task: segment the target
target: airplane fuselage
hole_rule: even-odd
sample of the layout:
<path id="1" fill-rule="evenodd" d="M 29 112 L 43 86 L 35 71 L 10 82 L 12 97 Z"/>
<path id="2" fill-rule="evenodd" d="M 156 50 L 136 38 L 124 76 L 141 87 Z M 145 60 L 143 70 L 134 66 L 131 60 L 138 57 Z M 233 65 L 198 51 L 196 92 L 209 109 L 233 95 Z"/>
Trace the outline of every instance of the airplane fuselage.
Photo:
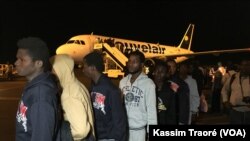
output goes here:
<path id="1" fill-rule="evenodd" d="M 83 57 L 89 53 L 95 50 L 94 45 L 98 43 L 105 43 L 109 44 L 110 47 L 114 47 L 116 48 L 126 56 L 131 52 L 136 50 L 140 50 L 144 54 L 146 59 L 159 58 L 163 58 L 165 59 L 169 57 L 175 57 L 176 62 L 180 62 L 185 60 L 189 58 L 179 54 L 192 54 L 194 53 L 190 50 L 194 26 L 193 24 L 190 24 L 187 29 L 180 43 L 177 47 L 175 46 L 170 46 L 151 43 L 131 40 L 110 37 L 97 35 L 80 35 L 72 37 L 67 43 L 59 47 L 56 51 L 57 54 L 68 54 L 74 59 L 76 63 L 82 62 Z"/>
<path id="2" fill-rule="evenodd" d="M 70 55 L 77 62 L 81 62 L 84 56 L 93 51 L 95 49 L 93 48 L 95 43 L 108 43 L 111 47 L 115 47 L 119 49 L 120 51 L 126 55 L 133 51 L 138 50 L 139 50 L 144 53 L 146 59 L 147 58 L 155 58 L 160 57 L 164 58 L 165 56 L 169 56 L 170 54 L 174 55 L 174 54 L 178 55 L 180 53 L 193 53 L 193 52 L 189 50 L 176 47 L 157 44 L 144 42 L 128 40 L 124 39 L 94 35 L 81 35 L 73 37 L 72 37 L 67 43 L 59 47 L 56 52 L 57 54 L 66 53 Z M 78 44 L 72 43 L 70 42 L 75 42 L 78 41 L 84 41 L 84 44 Z M 179 59 L 180 60 L 176 62 L 178 62 L 188 59 L 185 57 L 178 57 Z"/>
<path id="3" fill-rule="evenodd" d="M 171 46 L 152 43 L 123 39 L 97 35 L 88 34 L 75 36 L 69 39 L 69 41 L 56 49 L 56 54 L 67 54 L 71 56 L 74 60 L 76 64 L 83 62 L 83 57 L 94 50 L 101 49 L 94 46 L 101 43 L 107 43 L 111 47 L 115 47 L 126 56 L 132 51 L 139 50 L 144 53 L 146 59 L 151 59 L 156 58 L 161 59 L 174 58 L 177 63 L 188 59 L 187 56 L 200 55 L 207 54 L 224 53 L 229 52 L 227 53 L 238 52 L 249 52 L 250 48 L 236 49 L 213 51 L 195 52 L 191 51 L 191 44 L 193 35 L 194 27 L 193 23 L 189 25 L 181 41 L 178 46 Z"/>

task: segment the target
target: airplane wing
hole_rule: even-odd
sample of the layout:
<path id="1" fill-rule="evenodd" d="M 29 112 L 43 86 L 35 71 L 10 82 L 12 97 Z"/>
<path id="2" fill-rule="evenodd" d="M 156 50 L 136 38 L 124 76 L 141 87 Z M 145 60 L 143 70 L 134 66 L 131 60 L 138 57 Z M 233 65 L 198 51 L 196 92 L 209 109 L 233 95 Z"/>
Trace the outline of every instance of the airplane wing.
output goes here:
<path id="1" fill-rule="evenodd" d="M 235 49 L 221 50 L 207 51 L 197 52 L 181 53 L 175 53 L 177 54 L 173 53 L 166 56 L 169 57 L 177 57 L 184 56 L 188 57 L 200 55 L 209 55 L 207 54 L 218 55 L 224 53 L 234 53 L 245 52 L 249 52 L 250 54 L 250 48 L 244 48 L 240 49 Z"/>

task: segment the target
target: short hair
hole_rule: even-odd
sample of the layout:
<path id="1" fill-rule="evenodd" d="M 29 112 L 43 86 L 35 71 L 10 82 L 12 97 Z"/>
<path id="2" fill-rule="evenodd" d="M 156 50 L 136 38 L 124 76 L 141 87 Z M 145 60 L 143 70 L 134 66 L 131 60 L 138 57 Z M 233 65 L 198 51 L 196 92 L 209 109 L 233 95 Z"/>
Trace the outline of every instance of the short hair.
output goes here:
<path id="1" fill-rule="evenodd" d="M 191 63 L 188 61 L 184 61 L 178 64 L 179 68 L 181 66 L 187 66 L 185 67 L 190 68 Z"/>
<path id="2" fill-rule="evenodd" d="M 140 57 L 139 58 L 141 63 L 144 63 L 145 61 L 145 57 L 143 53 L 138 50 L 131 52 L 128 57 L 132 56 L 132 55 Z"/>
<path id="3" fill-rule="evenodd" d="M 104 63 L 103 58 L 101 54 L 95 51 L 93 52 L 92 52 L 86 55 L 83 59 L 85 59 L 87 64 L 90 66 L 95 66 L 96 68 L 99 72 L 103 72 L 104 70 Z"/>
<path id="4" fill-rule="evenodd" d="M 167 63 L 162 60 L 158 59 L 155 60 L 155 65 L 154 69 L 158 67 L 162 67 L 166 68 L 167 71 L 169 68 L 167 64 L 165 64 Z"/>
<path id="5" fill-rule="evenodd" d="M 47 71 L 51 69 L 51 66 L 49 60 L 50 55 L 49 54 L 49 50 L 46 43 L 41 39 L 37 37 L 26 37 L 28 38 L 23 38 L 19 40 L 18 39 L 17 45 L 19 49 L 26 49 L 28 52 L 33 61 L 40 60 L 44 63 L 43 64 L 44 71 Z"/>
<path id="6" fill-rule="evenodd" d="M 169 62 L 173 62 L 177 67 L 177 63 L 174 59 L 170 58 L 166 60 L 167 64 Z"/>

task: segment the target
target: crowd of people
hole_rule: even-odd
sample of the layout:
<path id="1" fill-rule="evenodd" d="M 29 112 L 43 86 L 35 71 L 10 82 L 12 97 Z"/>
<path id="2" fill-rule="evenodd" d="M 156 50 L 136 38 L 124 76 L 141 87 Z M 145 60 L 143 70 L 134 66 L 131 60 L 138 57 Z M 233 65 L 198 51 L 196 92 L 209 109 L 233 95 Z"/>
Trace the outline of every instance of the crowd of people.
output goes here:
<path id="1" fill-rule="evenodd" d="M 28 81 L 22 93 L 16 116 L 16 141 L 62 141 L 66 139 L 74 141 L 144 141 L 148 139 L 149 125 L 188 125 L 195 124 L 195 121 L 201 109 L 201 104 L 202 90 L 204 87 L 204 74 L 197 63 L 190 63 L 186 62 L 177 64 L 174 60 L 170 59 L 165 62 L 161 60 L 156 60 L 154 68 L 150 75 L 143 72 L 145 57 L 143 53 L 138 50 L 131 52 L 128 56 L 127 68 L 128 74 L 120 80 L 119 87 L 113 84 L 107 76 L 103 74 L 104 66 L 102 55 L 95 51 L 90 53 L 83 58 L 83 66 L 82 73 L 93 82 L 89 90 L 83 85 L 74 74 L 74 62 L 72 58 L 65 54 L 50 56 L 48 48 L 46 44 L 42 39 L 35 37 L 21 38 L 17 43 L 18 48 L 15 65 L 18 75 L 25 76 Z M 233 67 L 228 67 L 226 71 L 222 71 L 221 64 L 212 74 L 212 101 L 211 108 L 213 112 L 220 112 L 221 104 L 221 97 L 224 106 L 223 109 L 227 109 L 230 114 L 230 124 L 250 124 L 250 59 L 242 59 L 239 70 L 233 71 Z"/>

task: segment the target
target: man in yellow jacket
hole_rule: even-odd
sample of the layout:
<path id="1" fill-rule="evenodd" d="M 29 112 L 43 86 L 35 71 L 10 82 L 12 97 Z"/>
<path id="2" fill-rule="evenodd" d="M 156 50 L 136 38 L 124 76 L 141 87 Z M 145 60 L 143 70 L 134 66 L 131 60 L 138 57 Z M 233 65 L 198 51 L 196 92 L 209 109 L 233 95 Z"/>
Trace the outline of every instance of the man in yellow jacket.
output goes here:
<path id="1" fill-rule="evenodd" d="M 62 108 L 64 112 L 63 114 L 64 120 L 68 121 L 70 124 L 71 131 L 74 141 L 76 141 L 81 140 L 85 138 L 90 134 L 94 136 L 95 136 L 94 129 L 94 122 L 93 111 L 90 96 L 88 91 L 86 87 L 76 78 L 73 70 L 74 68 L 74 62 L 72 58 L 67 55 L 63 54 L 59 54 L 61 55 L 56 55 L 51 58 L 52 67 L 53 69 L 52 71 L 55 73 L 59 80 L 62 88 L 61 101 Z"/>

